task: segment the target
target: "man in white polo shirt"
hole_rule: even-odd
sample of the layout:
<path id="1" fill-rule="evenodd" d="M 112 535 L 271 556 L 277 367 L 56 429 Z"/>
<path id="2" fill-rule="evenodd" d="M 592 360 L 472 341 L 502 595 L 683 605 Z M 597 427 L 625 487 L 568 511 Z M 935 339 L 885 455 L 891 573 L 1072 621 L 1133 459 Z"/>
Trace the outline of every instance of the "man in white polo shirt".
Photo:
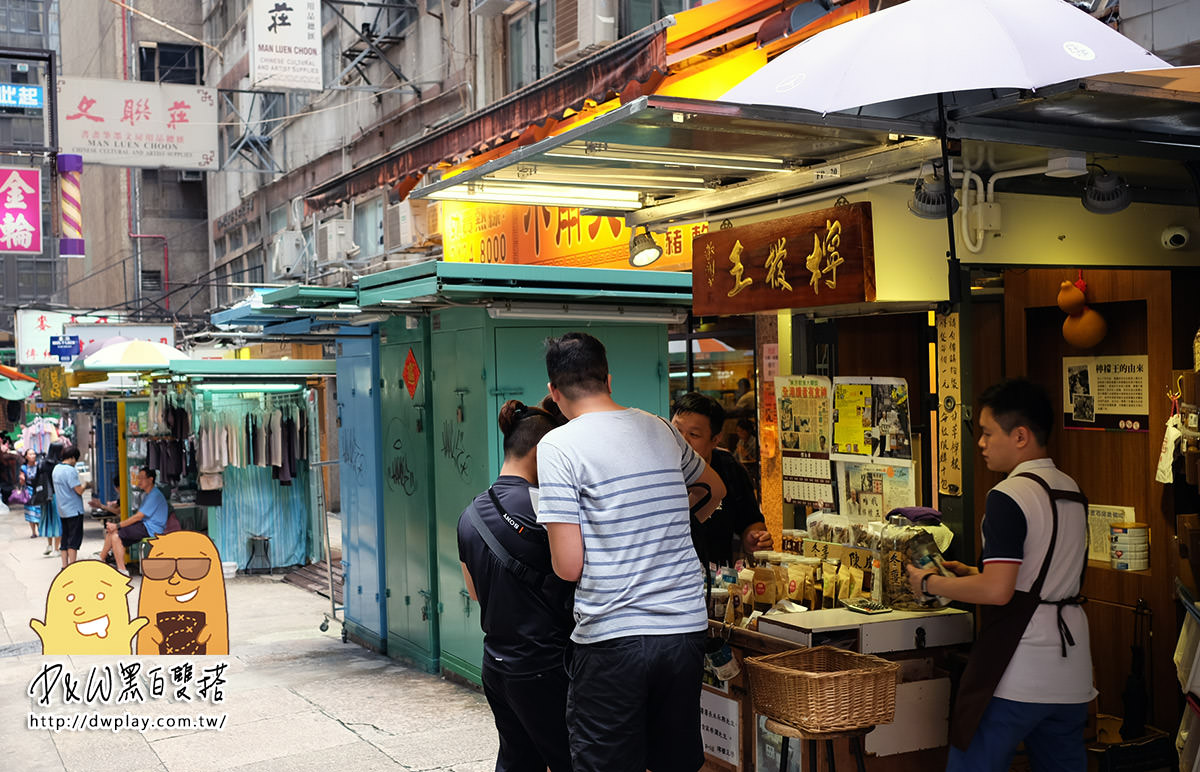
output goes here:
<path id="1" fill-rule="evenodd" d="M 555 574 L 575 583 L 573 650 L 569 657 L 567 719 L 574 772 L 695 772 L 704 762 L 700 728 L 700 696 L 707 617 L 704 600 L 704 575 L 691 539 L 689 489 L 709 487 L 711 498 L 705 503 L 696 500 L 696 518 L 704 522 L 726 494 L 721 479 L 666 420 L 640 410 L 622 407 L 613 400 L 605 348 L 598 339 L 580 332 L 547 341 L 546 360 L 551 395 L 570 422 L 547 433 L 537 446 L 539 489 L 538 522 L 546 526 Z"/>
<path id="2" fill-rule="evenodd" d="M 1080 594 L 1087 557 L 1086 501 L 1075 482 L 1049 459 L 1046 446 L 1055 415 L 1045 389 L 1025 379 L 1014 379 L 989 387 L 980 397 L 980 447 L 988 469 L 1009 474 L 988 493 L 983 523 L 982 571 L 952 560 L 945 563 L 957 576 L 949 577 L 908 566 L 909 579 L 915 591 L 980 605 L 981 628 L 960 684 L 951 731 L 951 747 L 947 769 L 956 772 L 1006 772 L 1018 745 L 1023 741 L 1035 770 L 1082 772 L 1087 766 L 1083 735 L 1088 704 L 1094 697 L 1088 625 Z"/>

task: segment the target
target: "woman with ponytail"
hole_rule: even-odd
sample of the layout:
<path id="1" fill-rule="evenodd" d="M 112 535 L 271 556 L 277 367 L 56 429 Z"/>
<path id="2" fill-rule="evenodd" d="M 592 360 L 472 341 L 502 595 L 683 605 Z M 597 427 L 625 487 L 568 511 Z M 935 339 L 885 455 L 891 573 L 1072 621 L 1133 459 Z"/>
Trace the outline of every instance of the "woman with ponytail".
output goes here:
<path id="1" fill-rule="evenodd" d="M 565 718 L 568 681 L 563 659 L 574 624 L 572 613 L 573 586 L 554 575 L 546 532 L 536 521 L 537 444 L 548 432 L 566 422 L 552 400 L 545 398 L 540 407 L 530 407 L 516 400 L 506 401 L 497 419 L 504 438 L 504 460 L 496 482 L 470 504 L 458 523 L 459 554 L 468 591 L 481 605 L 481 626 L 485 634 L 482 678 L 485 694 L 494 713 L 500 744 L 495 772 L 568 772 L 572 769 Z"/>

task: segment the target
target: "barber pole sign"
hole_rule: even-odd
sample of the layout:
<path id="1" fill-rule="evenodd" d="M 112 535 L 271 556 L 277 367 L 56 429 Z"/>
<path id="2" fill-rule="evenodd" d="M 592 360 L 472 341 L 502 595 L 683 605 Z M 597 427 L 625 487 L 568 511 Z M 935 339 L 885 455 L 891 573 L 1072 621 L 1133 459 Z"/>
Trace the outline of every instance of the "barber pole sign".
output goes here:
<path id="1" fill-rule="evenodd" d="M 61 257 L 81 258 L 85 256 L 85 243 L 82 230 L 82 215 L 80 181 L 83 164 L 82 156 L 74 154 L 58 154 L 57 165 L 60 181 L 61 236 L 59 242 L 59 252 Z"/>
<path id="2" fill-rule="evenodd" d="M 0 253 L 42 254 L 41 168 L 24 166 L 26 167 L 0 167 Z"/>

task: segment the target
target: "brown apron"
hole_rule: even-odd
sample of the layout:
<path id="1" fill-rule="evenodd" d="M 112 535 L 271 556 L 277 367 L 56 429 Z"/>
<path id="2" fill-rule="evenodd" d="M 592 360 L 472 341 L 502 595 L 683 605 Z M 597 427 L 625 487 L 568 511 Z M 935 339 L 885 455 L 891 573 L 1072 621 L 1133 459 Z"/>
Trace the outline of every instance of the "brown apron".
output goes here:
<path id="1" fill-rule="evenodd" d="M 1052 532 L 1046 556 L 1035 581 L 1028 591 L 1015 590 L 1009 602 L 1002 606 L 980 606 L 980 631 L 959 684 L 954 713 L 951 722 L 950 737 L 952 745 L 963 751 L 967 750 L 988 705 L 1038 606 L 1044 604 L 1057 606 L 1059 631 L 1063 657 L 1067 656 L 1067 647 L 1076 644 L 1062 616 L 1063 606 L 1082 604 L 1086 599 L 1081 595 L 1054 601 L 1042 600 L 1041 591 L 1055 548 L 1059 521 L 1056 500 L 1079 501 L 1087 512 L 1087 499 L 1079 492 L 1053 489 L 1039 476 L 1026 472 L 1017 476 L 1035 480 L 1046 492 L 1050 500 L 1052 519 Z M 1086 555 L 1082 565 L 1086 571 L 1087 562 Z M 1081 571 L 1080 589 L 1084 583 Z"/>

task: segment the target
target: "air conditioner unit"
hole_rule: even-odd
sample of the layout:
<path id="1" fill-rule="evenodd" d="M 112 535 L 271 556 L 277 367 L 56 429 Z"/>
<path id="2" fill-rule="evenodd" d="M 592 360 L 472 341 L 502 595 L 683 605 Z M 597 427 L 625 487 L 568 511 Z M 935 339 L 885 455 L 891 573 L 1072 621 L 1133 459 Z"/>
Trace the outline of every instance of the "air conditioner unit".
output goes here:
<path id="1" fill-rule="evenodd" d="M 352 221 L 345 219 L 333 219 L 320 223 L 316 241 L 316 257 L 318 264 L 322 264 L 346 259 L 347 253 L 356 248 L 352 234 Z"/>
<path id="2" fill-rule="evenodd" d="M 425 241 L 435 241 L 440 243 L 442 239 L 442 201 L 428 201 L 425 213 Z"/>
<path id="3" fill-rule="evenodd" d="M 512 4 L 512 0 L 471 0 L 471 13 L 487 19 L 501 14 L 508 6 Z"/>
<path id="4" fill-rule="evenodd" d="M 405 200 L 387 207 L 384 222 L 384 247 L 387 252 L 406 249 L 414 246 L 422 241 L 424 228 L 417 225 L 413 204 L 410 200 Z"/>
<path id="5" fill-rule="evenodd" d="M 608 4 L 597 0 L 570 0 L 555 4 L 555 21 L 554 38 L 556 67 L 561 67 L 590 55 L 608 46 L 617 39 L 616 16 L 606 9 Z"/>
<path id="6" fill-rule="evenodd" d="M 283 231 L 274 237 L 272 244 L 270 267 L 273 280 L 299 279 L 303 277 L 305 265 L 306 254 L 304 234 L 300 231 Z"/>
<path id="7" fill-rule="evenodd" d="M 180 170 L 178 176 L 179 182 L 202 182 L 204 179 L 204 172 L 199 170 Z"/>

